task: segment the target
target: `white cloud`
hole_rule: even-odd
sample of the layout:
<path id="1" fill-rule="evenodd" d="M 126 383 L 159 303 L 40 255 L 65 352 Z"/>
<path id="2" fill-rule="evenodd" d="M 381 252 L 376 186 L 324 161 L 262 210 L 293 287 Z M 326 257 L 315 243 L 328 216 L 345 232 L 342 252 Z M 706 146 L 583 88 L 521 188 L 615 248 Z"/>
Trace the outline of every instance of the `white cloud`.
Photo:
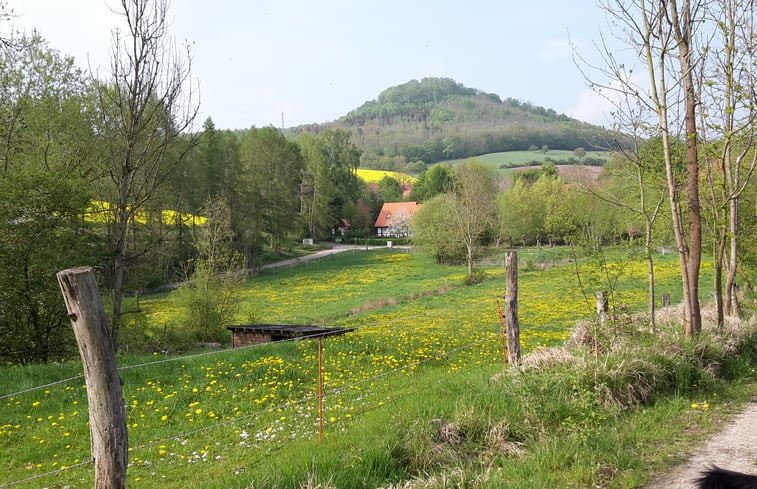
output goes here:
<path id="1" fill-rule="evenodd" d="M 579 93 L 574 104 L 565 112 L 570 116 L 583 121 L 608 127 L 611 125 L 611 116 L 610 114 L 613 109 L 611 102 L 606 98 L 587 87 Z"/>
<path id="2" fill-rule="evenodd" d="M 538 53 L 538 57 L 543 60 L 550 61 L 562 61 L 571 59 L 572 55 L 572 50 L 570 44 L 570 40 L 567 36 L 563 38 L 542 40 L 539 47 Z"/>

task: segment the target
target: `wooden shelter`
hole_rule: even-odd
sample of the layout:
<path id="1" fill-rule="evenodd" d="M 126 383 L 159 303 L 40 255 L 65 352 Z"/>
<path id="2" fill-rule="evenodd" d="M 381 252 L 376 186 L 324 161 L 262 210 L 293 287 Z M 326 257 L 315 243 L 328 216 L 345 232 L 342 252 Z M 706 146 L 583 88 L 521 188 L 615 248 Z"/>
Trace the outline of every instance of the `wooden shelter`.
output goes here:
<path id="1" fill-rule="evenodd" d="M 231 325 L 226 327 L 231 333 L 231 342 L 232 348 L 242 347 L 257 344 L 267 343 L 298 338 L 315 338 L 343 334 L 347 332 L 355 330 L 355 328 L 339 328 L 318 326 L 302 325 L 266 324 L 250 324 L 246 325 Z"/>

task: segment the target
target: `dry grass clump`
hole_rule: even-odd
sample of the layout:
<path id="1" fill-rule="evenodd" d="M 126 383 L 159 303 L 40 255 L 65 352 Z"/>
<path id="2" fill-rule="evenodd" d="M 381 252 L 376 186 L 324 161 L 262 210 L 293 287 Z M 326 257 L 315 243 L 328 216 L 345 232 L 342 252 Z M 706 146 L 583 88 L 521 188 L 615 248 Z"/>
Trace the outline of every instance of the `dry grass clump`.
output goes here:
<path id="1" fill-rule="evenodd" d="M 537 373 L 561 377 L 561 382 L 572 382 L 577 392 L 592 392 L 599 404 L 608 409 L 621 410 L 651 402 L 656 395 L 677 390 L 685 390 L 698 383 L 703 384 L 727 375 L 744 352 L 753 352 L 757 344 L 757 316 L 748 321 L 729 318 L 720 331 L 716 330 L 716 313 L 713 306 L 703 308 L 703 333 L 691 339 L 685 337 L 681 323 L 681 306 L 674 306 L 659 310 L 656 317 L 660 326 L 657 334 L 649 334 L 645 328 L 619 328 L 612 324 L 602 327 L 587 321 L 577 323 L 570 338 L 562 347 L 538 348 L 524 358 L 518 371 L 510 369 L 492 378 L 492 382 L 499 382 L 516 374 Z"/>
<path id="2" fill-rule="evenodd" d="M 381 297 L 377 299 L 370 299 L 361 305 L 352 309 L 351 312 L 353 316 L 361 313 L 379 309 L 389 306 L 392 306 L 409 301 L 412 301 L 438 294 L 443 294 L 449 292 L 453 287 L 449 285 L 445 285 L 435 289 L 431 289 L 418 292 L 412 292 L 409 296 L 403 297 L 393 297 L 387 298 Z"/>
<path id="3" fill-rule="evenodd" d="M 610 409 L 623 409 L 644 404 L 656 393 L 668 383 L 669 375 L 665 370 L 664 366 L 649 360 L 643 354 L 635 358 L 632 353 L 629 357 L 621 360 L 617 364 L 607 365 L 605 369 L 598 369 L 595 386 L 598 397 L 603 406 Z"/>
<path id="4" fill-rule="evenodd" d="M 438 489 L 461 488 L 482 489 L 490 487 L 490 483 L 493 469 L 488 467 L 484 470 L 467 471 L 458 467 L 446 472 L 420 477 L 383 487 L 383 489 Z"/>
<path id="5" fill-rule="evenodd" d="M 538 347 L 523 358 L 521 365 L 522 370 L 526 371 L 535 370 L 543 370 L 558 366 L 568 366 L 582 368 L 585 366 L 585 358 L 574 355 L 571 350 L 565 347 Z"/>
<path id="6" fill-rule="evenodd" d="M 507 420 L 502 420 L 490 429 L 485 438 L 486 448 L 486 455 L 488 459 L 494 456 L 504 455 L 508 457 L 519 457 L 523 452 L 523 443 L 512 441 L 511 429 Z"/>
<path id="7" fill-rule="evenodd" d="M 595 337 L 596 331 L 595 326 L 591 321 L 577 321 L 576 325 L 571 332 L 570 336 L 566 342 L 566 347 L 587 346 L 593 348 L 597 342 Z"/>

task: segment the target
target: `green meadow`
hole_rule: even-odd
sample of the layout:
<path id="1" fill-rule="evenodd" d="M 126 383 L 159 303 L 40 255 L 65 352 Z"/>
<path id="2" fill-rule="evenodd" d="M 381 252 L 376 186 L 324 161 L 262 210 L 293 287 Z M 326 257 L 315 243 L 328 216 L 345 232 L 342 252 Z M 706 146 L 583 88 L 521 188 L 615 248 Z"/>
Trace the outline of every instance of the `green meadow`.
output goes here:
<path id="1" fill-rule="evenodd" d="M 576 160 L 575 164 L 581 164 L 579 159 L 575 156 L 573 151 L 567 150 L 557 150 L 551 149 L 546 153 L 539 151 L 513 151 L 492 153 L 476 156 L 475 159 L 499 169 L 505 169 L 530 165 L 535 164 L 539 165 L 548 159 L 554 161 L 567 161 L 572 159 Z M 593 158 L 601 158 L 609 160 L 610 156 L 610 152 L 598 151 L 587 151 L 585 156 Z M 463 163 L 467 159 L 462 159 L 448 160 L 441 162 L 452 166 L 456 166 Z"/>
<path id="2" fill-rule="evenodd" d="M 427 256 L 394 249 L 342 253 L 305 266 L 267 271 L 249 281 L 241 295 L 238 322 L 321 324 L 358 328 L 352 333 L 323 339 L 323 429 L 320 442 L 317 392 L 318 346 L 314 339 L 182 356 L 119 357 L 130 436 L 128 486 L 149 488 L 378 487 L 423 480 L 423 487 L 444 487 L 435 477 L 466 487 L 589 487 L 608 477 L 619 482 L 611 487 L 629 487 L 643 479 L 647 465 L 661 466 L 660 455 L 682 447 L 659 448 L 671 431 L 696 422 L 706 431 L 733 406 L 718 399 L 743 398 L 745 391 L 679 368 L 670 368 L 668 389 L 652 410 L 602 409 L 604 395 L 589 385 L 585 370 L 544 369 L 531 375 L 505 375 L 497 312 L 497 302 L 504 294 L 504 271 L 497 255 L 484 267 L 489 279 L 475 286 L 462 286 L 465 269 L 435 264 Z M 4 369 L 0 378 L 0 485 L 26 480 L 20 487 L 92 487 L 85 386 L 77 363 Z M 578 320 L 592 318 L 594 289 L 613 281 L 613 303 L 629 311 L 644 309 L 646 273 L 643 261 L 617 259 L 601 270 L 582 257 L 577 268 L 587 293 L 578 286 L 576 267 L 562 250 L 522 250 L 519 287 L 521 339 L 525 354 L 564 343 Z M 142 299 L 143 312 L 125 328 L 168 328 L 174 314 L 168 296 Z M 675 256 L 657 257 L 657 291 L 676 293 L 679 278 Z M 732 365 L 734 379 L 750 366 L 746 363 Z M 19 391 L 71 377 L 75 378 L 25 392 Z M 708 410 L 689 408 L 706 400 Z M 708 283 L 710 270 L 705 267 L 702 283 Z M 653 428 L 654 423 L 666 423 L 666 429 Z"/>

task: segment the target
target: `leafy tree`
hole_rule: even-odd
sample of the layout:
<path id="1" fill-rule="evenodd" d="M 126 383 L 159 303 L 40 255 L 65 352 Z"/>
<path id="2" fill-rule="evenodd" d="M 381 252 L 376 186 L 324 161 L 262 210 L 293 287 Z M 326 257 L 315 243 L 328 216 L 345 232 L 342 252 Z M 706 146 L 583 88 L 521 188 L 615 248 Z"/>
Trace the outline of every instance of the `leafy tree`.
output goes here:
<path id="1" fill-rule="evenodd" d="M 399 182 L 395 179 L 389 176 L 385 176 L 378 182 L 378 192 L 384 202 L 396 202 L 402 200 L 402 190 Z"/>
<path id="2" fill-rule="evenodd" d="M 167 7 L 165 0 L 121 0 L 121 8 L 127 23 L 127 38 L 122 37 L 119 30 L 114 32 L 110 82 L 94 81 L 98 88 L 98 131 L 101 136 L 105 155 L 102 162 L 102 191 L 104 196 L 113 202 L 109 231 L 112 260 L 112 289 L 111 340 L 117 349 L 121 319 L 125 279 L 128 266 L 141 252 L 129 249 L 135 215 L 155 196 L 157 191 L 184 157 L 195 141 L 182 137 L 182 132 L 189 129 L 197 112 L 189 85 L 190 67 L 178 53 L 168 34 Z"/>
<path id="3" fill-rule="evenodd" d="M 174 321 L 174 326 L 183 333 L 170 335 L 175 342 L 181 337 L 180 344 L 190 340 L 206 342 L 222 342 L 227 334 L 223 326 L 229 323 L 237 309 L 239 301 L 238 296 L 245 279 L 245 263 L 243 257 L 233 250 L 234 233 L 231 227 L 230 209 L 224 199 L 209 201 L 202 211 L 208 219 L 207 224 L 200 229 L 196 243 L 198 255 L 196 259 L 190 262 L 191 271 L 184 284 L 171 294 L 171 299 L 177 306 L 179 312 Z M 192 346 L 186 344 L 178 346 Z"/>
<path id="4" fill-rule="evenodd" d="M 473 275 L 475 252 L 478 241 L 483 235 L 495 223 L 495 201 L 497 190 L 495 172 L 491 166 L 481 163 L 474 159 L 469 159 L 462 165 L 455 168 L 454 175 L 456 186 L 456 199 L 450 215 L 450 223 L 454 233 L 458 233 L 458 238 L 465 246 L 469 278 Z"/>
<path id="5" fill-rule="evenodd" d="M 429 200 L 414 214 L 410 225 L 411 227 L 413 244 L 419 249 L 431 255 L 437 263 L 451 264 L 464 262 L 466 254 L 465 247 L 461 240 L 456 240 L 450 232 L 450 226 L 449 217 L 455 204 L 453 194 L 444 193 L 435 196 Z"/>
<path id="6" fill-rule="evenodd" d="M 454 188 L 449 192 L 435 197 L 429 201 L 415 214 L 411 224 L 415 243 L 431 252 L 438 261 L 444 261 L 457 256 L 459 250 L 463 250 L 463 255 L 468 267 L 468 276 L 472 278 L 477 246 L 484 233 L 495 223 L 496 176 L 492 168 L 474 159 L 470 159 L 453 170 Z"/>
<path id="7" fill-rule="evenodd" d="M 757 56 L 757 46 L 755 42 L 754 4 L 732 0 L 715 0 L 707 3 L 708 19 L 716 27 L 705 52 L 706 56 L 700 72 L 704 82 L 698 85 L 697 100 L 703 126 L 700 136 L 705 152 L 705 165 L 708 191 L 705 198 L 712 215 L 710 219 L 714 245 L 715 294 L 719 329 L 723 327 L 725 315 L 739 315 L 739 308 L 736 292 L 736 276 L 739 259 L 739 239 L 743 236 L 739 223 L 739 202 L 757 168 L 757 144 L 755 140 L 755 124 L 757 120 L 757 77 L 754 60 Z"/>
<path id="8" fill-rule="evenodd" d="M 242 136 L 240 151 L 241 170 L 243 175 L 240 182 L 242 187 L 243 205 L 249 228 L 259 235 L 267 237 L 269 246 L 275 251 L 279 251 L 286 237 L 298 230 L 297 214 L 300 206 L 299 193 L 304 165 L 301 153 L 297 144 L 286 139 L 279 130 L 272 127 L 258 129 L 252 128 Z"/>
<path id="9" fill-rule="evenodd" d="M 558 177 L 559 173 L 555 164 L 549 161 L 544 161 L 538 169 L 534 168 L 518 171 L 514 171 L 511 175 L 513 182 L 522 181 L 527 185 L 533 185 L 540 177 L 545 176 L 554 178 Z"/>
<path id="10" fill-rule="evenodd" d="M 36 34 L 31 37 L 20 37 L 0 46 L 0 140 L 4 141 L 0 149 L 0 293 L 0 359 L 16 363 L 44 362 L 63 359 L 76 351 L 73 336 L 55 277 L 56 271 L 78 265 L 98 263 L 97 249 L 90 228 L 82 219 L 91 197 L 86 177 L 91 171 L 95 147 L 88 117 L 89 90 L 80 71 L 74 68 L 72 59 L 61 56 Z"/>
<path id="11" fill-rule="evenodd" d="M 321 237 L 336 226 L 342 206 L 347 202 L 354 201 L 359 197 L 360 189 L 359 181 L 354 172 L 357 168 L 360 160 L 360 152 L 350 140 L 350 134 L 345 131 L 328 129 L 315 136 L 304 134 L 298 138 L 305 164 L 303 175 L 300 211 L 309 235 L 317 239 Z"/>
<path id="12" fill-rule="evenodd" d="M 614 162 L 603 169 L 604 185 L 587 188 L 590 192 L 601 200 L 629 212 L 629 220 L 638 220 L 643 229 L 644 243 L 644 255 L 647 262 L 648 284 L 648 306 L 650 329 L 654 332 L 656 328 L 655 311 L 655 279 L 653 254 L 658 220 L 661 216 L 666 196 L 665 187 L 665 178 L 658 162 L 663 161 L 662 141 L 660 137 L 646 140 L 639 134 L 637 126 L 631 125 L 629 133 L 633 138 L 634 144 L 620 153 Z"/>
<path id="13" fill-rule="evenodd" d="M 414 185 L 410 196 L 411 200 L 421 201 L 429 200 L 437 195 L 451 191 L 453 187 L 453 181 L 450 166 L 443 164 L 439 164 L 433 166 L 421 173 L 418 179 Z"/>
<path id="14" fill-rule="evenodd" d="M 557 207 L 556 202 L 565 203 L 563 195 L 564 183 L 556 177 L 544 174 L 539 177 L 534 183 L 529 184 L 527 179 L 520 178 L 516 179 L 512 187 L 498 196 L 497 202 L 500 230 L 500 234 L 511 243 L 516 241 L 524 244 L 538 242 L 543 238 L 554 235 L 563 236 L 565 231 L 559 228 L 554 220 L 548 229 L 547 220 L 551 208 Z"/>

